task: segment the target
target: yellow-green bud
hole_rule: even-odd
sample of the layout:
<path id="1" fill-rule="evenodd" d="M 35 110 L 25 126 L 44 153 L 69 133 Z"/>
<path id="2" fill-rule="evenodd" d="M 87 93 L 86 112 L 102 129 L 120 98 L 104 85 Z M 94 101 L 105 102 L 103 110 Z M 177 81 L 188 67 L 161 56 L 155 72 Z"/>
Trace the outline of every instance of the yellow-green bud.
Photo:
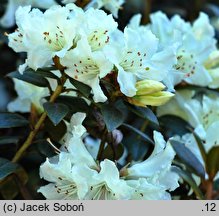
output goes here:
<path id="1" fill-rule="evenodd" d="M 152 80 L 141 80 L 143 81 L 138 81 L 136 84 L 136 88 L 137 90 L 136 95 L 144 95 L 154 93 L 161 91 L 166 88 L 165 85 L 164 85 L 160 82 Z"/>
<path id="2" fill-rule="evenodd" d="M 207 69 L 211 69 L 217 67 L 218 67 L 219 63 L 219 50 L 215 50 L 217 51 L 212 52 L 207 60 L 204 64 L 205 68 Z"/>
<path id="3" fill-rule="evenodd" d="M 165 104 L 170 98 L 174 96 L 175 95 L 167 91 L 161 91 L 165 89 L 165 85 L 164 85 L 160 82 L 152 80 L 141 80 L 143 81 L 138 81 L 136 84 L 136 90 L 137 88 L 136 95 L 131 98 L 128 98 L 129 103 L 139 106 L 143 106 L 144 107 L 148 105 L 155 106 L 159 106 Z"/>
<path id="4" fill-rule="evenodd" d="M 175 95 L 171 93 L 166 91 L 161 91 L 159 92 L 154 93 L 147 95 L 141 95 L 139 96 L 137 95 L 132 98 L 129 98 L 128 101 L 133 104 L 144 107 L 148 105 L 153 106 L 160 106 L 168 102 L 168 101 Z"/>

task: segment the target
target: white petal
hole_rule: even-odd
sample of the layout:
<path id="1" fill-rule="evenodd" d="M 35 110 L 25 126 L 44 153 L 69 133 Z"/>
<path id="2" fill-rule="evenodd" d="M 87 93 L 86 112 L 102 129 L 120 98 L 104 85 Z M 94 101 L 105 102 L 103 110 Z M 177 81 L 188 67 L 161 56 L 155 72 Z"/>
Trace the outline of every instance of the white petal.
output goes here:
<path id="1" fill-rule="evenodd" d="M 93 158 L 88 151 L 85 146 L 81 139 L 82 138 L 77 138 L 73 137 L 68 141 L 70 142 L 66 143 L 68 149 L 71 154 L 72 157 L 71 158 L 72 163 L 77 164 L 84 164 L 90 167 L 95 167 L 97 166 L 96 163 Z"/>
<path id="2" fill-rule="evenodd" d="M 124 71 L 123 67 L 117 66 L 119 71 L 118 72 L 118 77 L 117 79 L 119 83 L 121 92 L 127 96 L 131 97 L 135 95 L 136 93 L 135 82 L 136 84 L 136 78 L 134 74 L 133 73 Z"/>
<path id="3" fill-rule="evenodd" d="M 161 134 L 157 132 L 154 132 L 155 146 L 154 150 L 151 156 L 146 160 L 142 162 L 138 163 L 134 165 L 129 168 L 128 169 L 129 176 L 134 178 L 139 177 L 151 177 L 157 173 L 159 173 L 164 169 L 169 167 L 170 166 L 175 155 L 175 153 L 172 148 L 169 142 L 166 144 Z"/>

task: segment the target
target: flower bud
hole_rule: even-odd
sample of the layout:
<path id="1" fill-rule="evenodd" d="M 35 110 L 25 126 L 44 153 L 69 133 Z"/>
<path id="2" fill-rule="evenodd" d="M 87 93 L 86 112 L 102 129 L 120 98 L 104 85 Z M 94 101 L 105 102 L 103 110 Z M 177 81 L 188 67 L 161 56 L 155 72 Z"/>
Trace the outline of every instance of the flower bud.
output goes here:
<path id="1" fill-rule="evenodd" d="M 161 91 L 166 88 L 165 85 L 164 85 L 160 82 L 152 80 L 141 80 L 143 81 L 138 81 L 136 84 L 136 88 L 137 90 L 136 95 L 145 95 L 158 92 Z"/>
<path id="2" fill-rule="evenodd" d="M 217 67 L 219 64 L 219 50 L 215 50 L 217 51 L 212 52 L 209 57 L 205 62 L 204 65 L 206 69 L 211 69 Z"/>
<path id="3" fill-rule="evenodd" d="M 162 83 L 157 81 L 151 80 L 143 80 L 136 83 L 136 87 L 137 91 L 135 96 L 131 98 L 128 98 L 129 103 L 139 106 L 143 106 L 144 107 L 148 105 L 155 106 L 159 106 L 165 104 L 170 98 L 174 96 L 175 95 L 167 91 L 161 91 L 166 88 L 165 87 Z"/>

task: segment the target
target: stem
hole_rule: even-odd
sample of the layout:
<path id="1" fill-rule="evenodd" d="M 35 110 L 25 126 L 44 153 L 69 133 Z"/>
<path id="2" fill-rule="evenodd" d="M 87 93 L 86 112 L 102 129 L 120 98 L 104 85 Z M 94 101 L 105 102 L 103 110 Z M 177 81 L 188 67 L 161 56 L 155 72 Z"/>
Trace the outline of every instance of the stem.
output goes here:
<path id="1" fill-rule="evenodd" d="M 206 187 L 206 191 L 207 189 L 206 194 L 206 199 L 208 200 L 212 200 L 213 196 L 213 181 L 209 180 L 205 183 L 207 184 Z"/>
<path id="2" fill-rule="evenodd" d="M 144 133 L 146 128 L 147 128 L 147 127 L 149 123 L 149 121 L 147 120 L 145 120 L 142 125 L 140 129 L 140 131 Z M 137 139 L 140 139 L 142 137 L 139 135 L 138 134 Z"/>
<path id="3" fill-rule="evenodd" d="M 105 144 L 105 140 L 102 140 L 100 145 L 97 157 L 97 159 L 99 162 L 102 158 L 102 155 L 104 150 Z"/>
<path id="4" fill-rule="evenodd" d="M 25 151 L 31 144 L 36 135 L 44 122 L 47 116 L 47 113 L 44 111 L 34 128 L 30 133 L 26 140 L 18 151 L 15 155 L 12 160 L 12 162 L 16 162 L 19 161 Z M 67 78 L 66 77 L 64 73 L 63 72 L 61 79 L 60 79 L 61 81 L 59 85 L 58 85 L 53 93 L 50 98 L 49 102 L 54 102 L 56 99 L 62 92 L 64 84 L 65 83 Z"/>
<path id="5" fill-rule="evenodd" d="M 142 23 L 145 24 L 146 24 L 150 22 L 150 15 L 152 7 L 152 0 L 148 0 L 143 3 L 144 5 L 144 14 Z"/>
<path id="6" fill-rule="evenodd" d="M 106 141 L 106 137 L 108 133 L 107 129 L 105 128 L 103 132 L 103 133 L 100 146 L 99 149 L 97 157 L 97 159 L 99 162 L 102 158 L 102 156 L 103 154 Z"/>

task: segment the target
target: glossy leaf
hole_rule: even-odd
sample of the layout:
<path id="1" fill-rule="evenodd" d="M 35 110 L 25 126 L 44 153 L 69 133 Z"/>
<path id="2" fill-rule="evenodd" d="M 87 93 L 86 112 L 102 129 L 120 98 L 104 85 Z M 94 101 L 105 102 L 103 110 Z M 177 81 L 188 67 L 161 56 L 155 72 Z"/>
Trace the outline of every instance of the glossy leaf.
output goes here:
<path id="1" fill-rule="evenodd" d="M 49 83 L 47 79 L 40 75 L 35 72 L 34 72 L 31 70 L 27 70 L 22 74 L 21 74 L 17 71 L 12 72 L 6 75 L 11 78 L 15 78 L 37 86 L 42 87 L 48 87 L 49 85 Z"/>
<path id="2" fill-rule="evenodd" d="M 46 132 L 48 133 L 50 138 L 53 140 L 58 142 L 65 134 L 67 130 L 67 129 L 66 125 L 64 121 L 62 121 L 56 126 L 55 127 L 53 123 L 52 123 L 50 119 L 47 119 L 45 122 L 45 127 L 44 127 Z"/>
<path id="3" fill-rule="evenodd" d="M 209 175 L 210 178 L 213 179 L 217 173 L 218 171 L 219 173 L 219 146 L 214 146 L 216 147 L 211 148 L 207 155 L 206 165 L 207 167 L 207 171 Z"/>
<path id="4" fill-rule="evenodd" d="M 189 184 L 196 195 L 198 199 L 204 200 L 204 196 L 199 188 L 196 183 L 191 174 L 188 172 L 178 168 L 179 167 L 172 167 L 172 171 L 177 173 L 181 178 Z"/>
<path id="5" fill-rule="evenodd" d="M 0 180 L 2 180 L 6 177 L 10 175 L 15 172 L 18 168 L 19 166 L 17 164 L 13 163 L 6 159 L 2 158 L 0 158 Z"/>
<path id="6" fill-rule="evenodd" d="M 180 136 L 184 136 L 183 135 L 190 132 L 190 130 L 191 126 L 184 120 L 176 116 L 170 115 L 166 115 L 159 118 L 160 126 L 163 130 L 164 132 L 165 130 L 165 135 L 170 138 L 177 134 Z"/>
<path id="7" fill-rule="evenodd" d="M 91 90 L 91 88 L 87 85 L 72 78 L 69 78 L 69 79 L 71 83 L 78 91 L 82 93 L 82 96 L 83 94 L 86 98 L 89 97 Z"/>
<path id="8" fill-rule="evenodd" d="M 0 137 L 0 145 L 9 144 L 13 144 L 18 142 L 20 137 L 16 136 L 2 136 L 4 137 Z"/>
<path id="9" fill-rule="evenodd" d="M 158 120 L 156 116 L 151 109 L 147 108 L 148 107 L 142 108 L 144 107 L 139 107 L 132 105 L 128 105 L 128 108 L 134 113 L 140 117 L 145 119 L 153 123 L 158 126 L 159 126 L 159 124 Z"/>
<path id="10" fill-rule="evenodd" d="M 0 128 L 4 128 L 21 127 L 27 125 L 28 125 L 29 122 L 22 116 L 14 113 L 0 113 Z"/>
<path id="11" fill-rule="evenodd" d="M 206 163 L 207 157 L 207 156 L 205 148 L 202 141 L 198 135 L 194 133 L 193 134 L 194 136 L 200 151 L 203 159 Z"/>
<path id="12" fill-rule="evenodd" d="M 69 107 L 69 112 L 70 110 L 71 114 L 73 114 L 77 112 L 86 112 L 84 113 L 88 112 L 89 107 L 88 105 L 83 98 L 81 98 L 70 96 L 59 96 L 56 100 L 57 103 L 61 103 L 64 104 Z"/>
<path id="13" fill-rule="evenodd" d="M 203 166 L 193 153 L 186 147 L 184 143 L 171 139 L 170 142 L 177 155 L 183 163 L 193 170 L 194 173 L 203 178 L 205 178 L 205 170 Z"/>
<path id="14" fill-rule="evenodd" d="M 50 71 L 50 68 L 46 69 L 48 68 L 39 68 L 41 69 L 37 69 L 37 71 L 32 70 L 34 71 L 32 72 L 42 76 L 43 77 L 51 78 L 52 79 L 59 79 L 59 77 L 55 75 L 55 74 Z"/>
<path id="15" fill-rule="evenodd" d="M 103 116 L 104 121 L 108 130 L 108 131 L 112 131 L 120 126 L 124 121 L 124 117 L 122 112 L 115 107 L 111 105 L 108 104 L 106 105 L 101 106 L 101 112 Z"/>
<path id="16" fill-rule="evenodd" d="M 54 103 L 46 102 L 48 103 L 44 103 L 43 106 L 45 110 L 46 111 L 48 116 L 55 126 L 59 124 L 62 120 L 68 113 L 69 112 L 69 108 L 65 105 L 60 103 Z"/>
<path id="17" fill-rule="evenodd" d="M 154 146 L 154 142 L 153 141 L 149 136 L 138 129 L 128 124 L 125 123 L 121 124 L 138 135 L 144 140 L 149 143 L 153 144 Z"/>

